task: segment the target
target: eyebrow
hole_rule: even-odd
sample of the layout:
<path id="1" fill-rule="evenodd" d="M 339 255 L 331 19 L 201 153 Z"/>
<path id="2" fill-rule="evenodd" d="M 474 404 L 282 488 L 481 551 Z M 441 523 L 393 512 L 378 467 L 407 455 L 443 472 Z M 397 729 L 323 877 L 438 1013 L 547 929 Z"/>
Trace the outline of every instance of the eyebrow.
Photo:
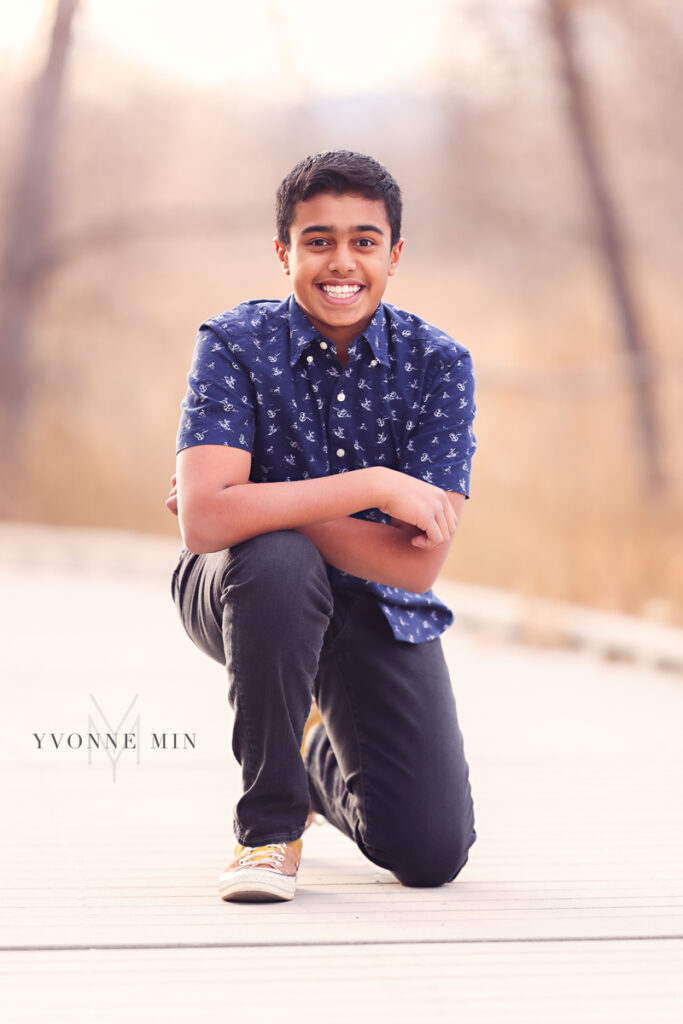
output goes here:
<path id="1" fill-rule="evenodd" d="M 330 225 L 312 225 L 303 229 L 301 235 L 317 233 L 334 233 L 334 226 Z M 358 225 L 351 230 L 354 232 L 373 232 L 383 237 L 384 233 L 378 226 L 368 224 L 366 225 Z"/>

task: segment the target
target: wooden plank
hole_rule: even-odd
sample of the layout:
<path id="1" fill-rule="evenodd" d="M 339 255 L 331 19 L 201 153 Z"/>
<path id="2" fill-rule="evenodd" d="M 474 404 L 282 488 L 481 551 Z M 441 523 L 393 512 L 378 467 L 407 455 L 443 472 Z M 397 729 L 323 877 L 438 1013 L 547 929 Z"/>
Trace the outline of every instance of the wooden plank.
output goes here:
<path id="1" fill-rule="evenodd" d="M 135 567 L 64 565 L 55 557 L 46 570 L 38 563 L 2 566 L 0 671 L 5 682 L 0 762 L 12 777 L 1 798 L 0 881 L 0 989 L 9 1020 L 85 1021 L 109 1019 L 221 1020 L 273 1013 L 280 1020 L 375 1020 L 380 1013 L 394 1020 L 563 1021 L 667 1022 L 680 1019 L 683 943 L 682 686 L 672 677 L 641 665 L 608 664 L 589 654 L 501 645 L 454 627 L 446 643 L 471 768 L 479 839 L 459 880 L 438 890 L 404 889 L 328 825 L 307 832 L 299 893 L 291 905 L 226 906 L 216 897 L 216 878 L 232 850 L 231 809 L 238 792 L 238 775 L 229 752 L 229 718 L 222 670 L 194 650 L 177 625 L 164 576 Z M 89 766 L 84 750 L 36 749 L 33 733 L 86 731 L 92 692 L 113 717 L 138 694 L 141 731 L 196 732 L 197 750 L 142 751 L 139 765 L 127 752 L 119 762 L 114 783 L 111 764 L 101 752 Z M 47 614 L 36 643 L 35 603 L 38 592 Z"/>
<path id="2" fill-rule="evenodd" d="M 599 955 L 591 943 L 486 945 L 431 948 L 423 946 L 306 949 L 261 949 L 256 957 L 249 949 L 61 954 L 44 957 L 38 965 L 25 955 L 15 955 L 10 972 L 1 977 L 4 1002 L 55 1022 L 91 1020 L 95 1009 L 105 1022 L 117 1019 L 215 1022 L 272 1017 L 284 1022 L 324 1020 L 342 1021 L 413 1020 L 418 1011 L 424 1020 L 500 1022 L 553 1021 L 628 1022 L 647 1024 L 680 1020 L 682 943 L 621 942 L 600 944 Z M 37 967 L 43 971 L 44 985 L 26 992 Z M 9 954 L 0 963 L 7 968 Z"/>

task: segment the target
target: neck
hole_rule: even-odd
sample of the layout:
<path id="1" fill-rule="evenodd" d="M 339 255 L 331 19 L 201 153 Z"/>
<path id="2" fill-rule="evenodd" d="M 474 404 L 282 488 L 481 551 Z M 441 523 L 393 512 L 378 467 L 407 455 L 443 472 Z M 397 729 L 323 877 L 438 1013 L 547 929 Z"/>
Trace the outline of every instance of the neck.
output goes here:
<path id="1" fill-rule="evenodd" d="M 341 366 L 345 367 L 348 361 L 348 353 L 349 341 L 345 342 L 335 342 L 336 357 Z"/>

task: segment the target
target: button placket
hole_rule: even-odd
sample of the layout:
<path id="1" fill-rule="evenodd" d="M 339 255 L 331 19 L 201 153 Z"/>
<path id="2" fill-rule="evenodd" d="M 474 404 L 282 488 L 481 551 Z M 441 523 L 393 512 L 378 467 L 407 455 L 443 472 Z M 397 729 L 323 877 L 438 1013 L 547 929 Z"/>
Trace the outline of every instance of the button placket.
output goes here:
<path id="1" fill-rule="evenodd" d="M 334 403 L 336 402 L 342 404 L 346 401 L 346 394 L 342 387 L 342 391 L 334 392 L 334 399 L 330 406 L 331 418 L 335 424 L 338 424 L 342 418 L 340 415 L 341 410 Z M 342 459 L 346 454 L 346 448 L 339 444 L 335 451 L 336 457 Z M 341 378 L 349 378 L 350 370 L 350 364 L 341 373 Z M 336 436 L 333 431 L 333 437 L 338 437 Z M 337 382 L 337 387 L 340 385 Z"/>

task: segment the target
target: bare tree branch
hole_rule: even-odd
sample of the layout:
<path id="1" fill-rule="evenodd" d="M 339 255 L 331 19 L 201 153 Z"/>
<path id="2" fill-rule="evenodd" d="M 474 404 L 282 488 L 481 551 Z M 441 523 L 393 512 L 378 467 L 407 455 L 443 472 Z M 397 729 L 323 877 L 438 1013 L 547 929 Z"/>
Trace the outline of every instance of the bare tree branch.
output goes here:
<path id="1" fill-rule="evenodd" d="M 58 0 L 46 63 L 35 84 L 30 99 L 25 140 L 19 157 L 5 245 L 0 272 L 0 294 L 3 298 L 0 316 L 0 395 L 4 417 L 9 428 L 4 431 L 5 456 L 19 448 L 21 428 L 29 402 L 29 370 L 31 359 L 31 327 L 39 280 L 36 270 L 39 256 L 43 249 L 49 221 L 52 196 L 52 175 L 58 131 L 58 117 L 62 99 L 66 64 L 70 42 L 72 22 L 79 0 Z"/>
<path id="2" fill-rule="evenodd" d="M 567 112 L 572 136 L 591 202 L 606 274 L 618 317 L 622 343 L 628 358 L 636 396 L 636 426 L 643 459 L 645 481 L 650 488 L 661 489 L 664 483 L 661 466 L 661 442 L 659 433 L 653 365 L 640 322 L 633 290 L 626 267 L 625 249 L 619 216 L 609 186 L 597 139 L 597 134 L 591 113 L 588 89 L 576 61 L 572 24 L 568 8 L 575 5 L 575 0 L 546 0 L 550 23 L 560 60 L 560 69 L 567 97 Z"/>
<path id="3" fill-rule="evenodd" d="M 31 272 L 33 277 L 42 279 L 63 265 L 83 257 L 99 248 L 135 243 L 145 238 L 175 237 L 196 234 L 209 234 L 229 236 L 238 231 L 248 229 L 268 218 L 269 214 L 262 206 L 241 205 L 234 208 L 221 207 L 157 209 L 142 209 L 118 213 L 115 217 L 92 222 L 61 237 L 57 237 L 45 243 L 41 252 L 36 254 Z"/>

